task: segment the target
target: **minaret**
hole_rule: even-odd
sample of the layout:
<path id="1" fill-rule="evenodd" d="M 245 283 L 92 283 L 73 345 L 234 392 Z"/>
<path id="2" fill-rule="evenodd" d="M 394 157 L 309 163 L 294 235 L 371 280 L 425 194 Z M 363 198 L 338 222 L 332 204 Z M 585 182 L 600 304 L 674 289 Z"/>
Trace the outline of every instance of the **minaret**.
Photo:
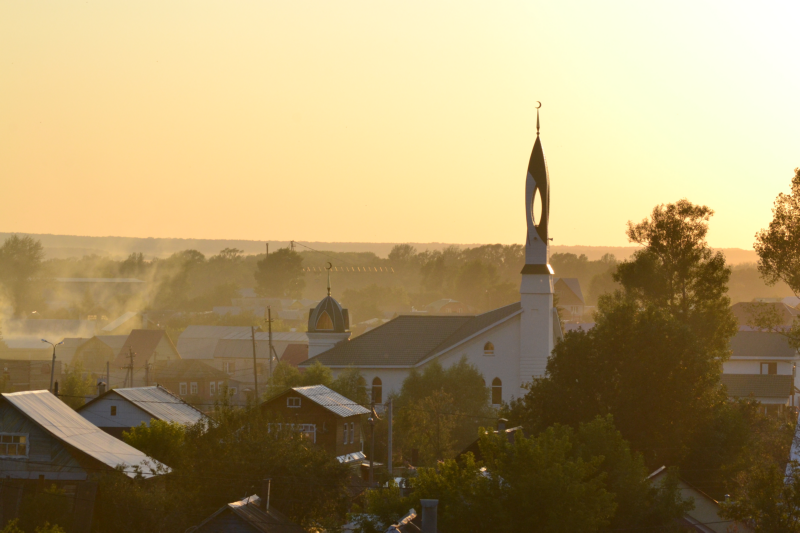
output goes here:
<path id="1" fill-rule="evenodd" d="M 553 271 L 549 264 L 549 236 L 548 232 L 550 201 L 548 171 L 539 134 L 540 125 L 539 120 L 540 102 L 537 111 L 537 135 L 530 158 L 527 171 L 525 196 L 527 233 L 525 249 L 525 265 L 521 273 L 521 305 L 523 312 L 521 316 L 520 347 L 520 386 L 544 375 L 547 362 L 554 345 Z"/>

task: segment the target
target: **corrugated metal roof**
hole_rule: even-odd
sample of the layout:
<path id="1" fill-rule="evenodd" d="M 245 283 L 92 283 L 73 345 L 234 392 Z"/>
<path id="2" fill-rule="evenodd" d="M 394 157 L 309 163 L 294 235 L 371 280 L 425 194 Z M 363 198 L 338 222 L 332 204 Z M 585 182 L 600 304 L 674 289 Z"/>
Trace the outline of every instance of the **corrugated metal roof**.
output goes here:
<path id="1" fill-rule="evenodd" d="M 203 413 L 171 393 L 166 389 L 160 386 L 114 389 L 108 393 L 116 393 L 159 420 L 189 425 L 193 424 L 205 418 Z"/>
<path id="2" fill-rule="evenodd" d="M 732 357 L 739 358 L 738 357 L 756 359 L 797 358 L 798 354 L 796 350 L 791 347 L 786 336 L 778 333 L 757 331 L 739 331 L 730 339 L 730 345 L 732 352 Z"/>
<path id="3" fill-rule="evenodd" d="M 129 467 L 139 465 L 146 461 L 155 467 L 161 464 L 138 450 L 104 432 L 84 418 L 48 391 L 27 391 L 14 393 L 3 393 L 2 397 L 27 417 L 58 439 L 112 468 L 122 465 Z M 126 474 L 130 477 L 136 477 L 131 468 L 126 468 Z M 152 477 L 149 468 L 145 468 L 144 477 Z"/>
<path id="4" fill-rule="evenodd" d="M 297 387 L 291 389 L 321 406 L 338 415 L 344 417 L 365 414 L 369 414 L 370 410 L 364 407 L 323 385 L 313 385 L 315 386 Z"/>

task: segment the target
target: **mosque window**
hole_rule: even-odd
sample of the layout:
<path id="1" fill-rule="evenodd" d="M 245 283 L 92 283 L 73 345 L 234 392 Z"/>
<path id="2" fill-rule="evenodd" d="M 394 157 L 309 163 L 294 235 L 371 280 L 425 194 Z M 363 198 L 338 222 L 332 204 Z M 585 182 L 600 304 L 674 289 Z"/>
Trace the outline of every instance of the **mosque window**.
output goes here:
<path id="1" fill-rule="evenodd" d="M 493 343 L 489 342 L 487 342 L 484 346 L 484 355 L 487 356 L 493 356 L 495 355 Z"/>
<path id="2" fill-rule="evenodd" d="M 330 316 L 327 311 L 323 311 L 318 318 L 316 324 L 315 329 L 320 330 L 334 330 L 333 322 Z"/>
<path id="3" fill-rule="evenodd" d="M 376 403 L 382 403 L 382 380 L 378 377 L 374 377 L 372 384 L 372 401 Z"/>
<path id="4" fill-rule="evenodd" d="M 500 405 L 502 402 L 502 383 L 499 378 L 495 378 L 492 382 L 492 390 L 491 394 L 492 398 L 492 405 Z"/>

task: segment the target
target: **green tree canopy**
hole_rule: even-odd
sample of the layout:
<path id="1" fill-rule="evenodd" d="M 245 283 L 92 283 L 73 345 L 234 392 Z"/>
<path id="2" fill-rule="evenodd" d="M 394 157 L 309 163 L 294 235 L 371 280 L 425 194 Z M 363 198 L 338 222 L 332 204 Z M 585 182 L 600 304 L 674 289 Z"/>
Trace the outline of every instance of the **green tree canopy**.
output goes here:
<path id="1" fill-rule="evenodd" d="M 0 284 L 13 307 L 15 316 L 20 317 L 24 312 L 33 311 L 32 306 L 36 297 L 33 293 L 34 281 L 40 270 L 44 255 L 43 248 L 41 242 L 28 236 L 20 237 L 15 234 L 6 239 L 0 249 Z"/>
<path id="2" fill-rule="evenodd" d="M 282 248 L 268 255 L 257 263 L 257 269 L 254 275 L 257 284 L 256 291 L 260 296 L 271 297 L 278 297 L 301 298 L 305 283 L 302 265 L 303 260 L 301 255 L 287 248 Z"/>

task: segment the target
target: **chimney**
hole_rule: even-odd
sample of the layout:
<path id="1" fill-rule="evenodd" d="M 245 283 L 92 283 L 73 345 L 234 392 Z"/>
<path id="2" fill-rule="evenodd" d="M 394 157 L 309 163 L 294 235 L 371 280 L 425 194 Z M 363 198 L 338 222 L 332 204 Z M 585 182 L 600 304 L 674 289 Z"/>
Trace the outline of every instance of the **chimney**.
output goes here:
<path id="1" fill-rule="evenodd" d="M 506 424 L 508 420 L 504 418 L 499 418 L 501 419 L 498 419 L 497 429 L 498 433 L 504 432 L 506 428 Z"/>
<path id="2" fill-rule="evenodd" d="M 437 514 L 438 500 L 430 499 L 421 499 L 420 501 L 422 509 L 421 516 L 421 533 L 437 533 Z"/>

